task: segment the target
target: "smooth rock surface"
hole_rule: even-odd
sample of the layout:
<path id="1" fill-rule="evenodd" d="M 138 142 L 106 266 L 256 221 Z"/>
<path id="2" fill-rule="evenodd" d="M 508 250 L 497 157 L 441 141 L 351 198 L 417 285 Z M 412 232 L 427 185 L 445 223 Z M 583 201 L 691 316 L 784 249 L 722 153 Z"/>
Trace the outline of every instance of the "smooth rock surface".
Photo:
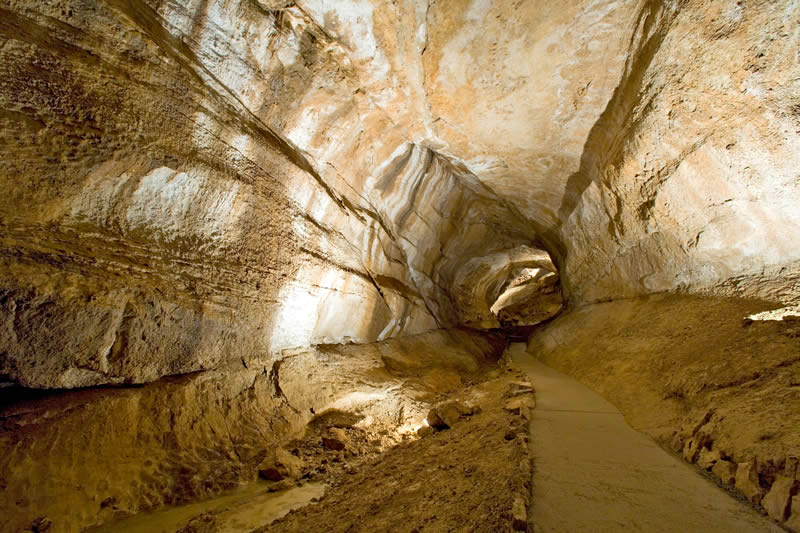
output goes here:
<path id="1" fill-rule="evenodd" d="M 330 342 L 365 342 L 459 324 L 495 328 L 499 321 L 489 310 L 508 274 L 483 260 L 526 248 L 551 253 L 572 304 L 675 289 L 796 300 L 800 255 L 793 243 L 800 223 L 798 79 L 798 5 L 759 1 L 744 6 L 701 0 L 567 2 L 557 8 L 538 2 L 459 0 L 456 4 L 415 0 L 353 0 L 341 4 L 310 0 L 287 3 L 151 0 L 135 5 L 113 0 L 72 5 L 8 0 L 2 6 L 0 169 L 0 283 L 2 308 L 0 373 L 9 381 L 35 388 L 67 388 L 112 383 L 140 383 L 301 346 Z"/>

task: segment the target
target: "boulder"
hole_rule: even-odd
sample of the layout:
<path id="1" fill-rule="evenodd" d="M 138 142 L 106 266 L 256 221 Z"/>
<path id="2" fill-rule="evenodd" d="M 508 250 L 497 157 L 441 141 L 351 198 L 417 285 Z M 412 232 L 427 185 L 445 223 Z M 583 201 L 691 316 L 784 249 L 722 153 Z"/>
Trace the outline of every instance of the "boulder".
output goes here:
<path id="1" fill-rule="evenodd" d="M 432 408 L 429 412 L 426 419 L 429 425 L 436 429 L 446 429 L 452 427 L 462 416 L 472 414 L 475 410 L 468 407 L 462 402 L 451 400 L 440 404 Z"/>
<path id="2" fill-rule="evenodd" d="M 531 396 L 525 396 L 521 397 L 517 397 L 513 398 L 507 402 L 504 408 L 507 411 L 519 415 L 526 420 L 530 420 L 531 416 L 531 411 L 535 406 L 535 399 Z"/>
<path id="3" fill-rule="evenodd" d="M 346 430 L 334 427 L 328 429 L 327 435 L 322 437 L 322 446 L 329 450 L 340 451 L 346 449 L 348 446 L 349 439 Z"/>
<path id="4" fill-rule="evenodd" d="M 686 440 L 683 450 L 683 455 L 686 460 L 691 463 L 696 463 L 701 451 L 709 442 L 709 438 L 705 434 L 699 433 Z"/>
<path id="5" fill-rule="evenodd" d="M 260 477 L 269 481 L 281 481 L 285 479 L 296 479 L 300 477 L 303 463 L 301 459 L 293 455 L 282 448 L 278 448 L 262 461 L 258 468 L 258 472 Z"/>
<path id="6" fill-rule="evenodd" d="M 759 503 L 764 496 L 764 490 L 760 487 L 758 477 L 757 464 L 755 460 L 740 463 L 737 468 L 735 479 L 735 488 L 747 497 L 748 500 L 754 503 Z"/>
<path id="7" fill-rule="evenodd" d="M 40 517 L 35 519 L 31 525 L 30 530 L 34 533 L 43 533 L 51 531 L 52 527 L 52 522 L 49 518 L 45 517 Z"/>
<path id="8" fill-rule="evenodd" d="M 800 533 L 800 495 L 795 495 L 792 499 L 790 507 L 790 512 L 788 518 L 783 525 L 790 531 Z"/>
<path id="9" fill-rule="evenodd" d="M 341 439 L 334 437 L 322 437 L 322 446 L 326 449 L 330 450 L 339 451 L 346 449 L 346 445 Z"/>
<path id="10" fill-rule="evenodd" d="M 434 429 L 428 425 L 423 425 L 423 426 L 419 428 L 416 432 L 418 438 L 422 438 L 431 434 L 434 432 Z"/>
<path id="11" fill-rule="evenodd" d="M 792 478 L 782 476 L 778 476 L 769 491 L 764 497 L 761 503 L 771 518 L 781 522 L 789 518 L 793 496 L 797 493 L 800 486 L 800 482 Z"/>
<path id="12" fill-rule="evenodd" d="M 737 470 L 737 465 L 731 461 L 720 459 L 712 466 L 712 473 L 719 478 L 722 483 L 729 486 L 734 484 L 735 482 Z"/>
<path id="13" fill-rule="evenodd" d="M 348 428 L 353 426 L 365 417 L 363 415 L 334 408 L 329 408 L 315 415 L 313 419 L 309 422 L 309 426 L 321 428 Z"/>
<path id="14" fill-rule="evenodd" d="M 506 397 L 513 397 L 525 394 L 532 394 L 535 392 L 530 382 L 524 381 L 514 381 L 509 384 L 508 390 L 505 392 Z"/>
<path id="15" fill-rule="evenodd" d="M 702 448 L 699 453 L 696 462 L 698 466 L 708 471 L 712 470 L 713 466 L 721 459 L 721 453 L 717 450 L 710 450 L 707 448 Z"/>
<path id="16" fill-rule="evenodd" d="M 527 508 L 524 497 L 518 494 L 514 498 L 512 505 L 512 527 L 514 531 L 528 532 Z"/>

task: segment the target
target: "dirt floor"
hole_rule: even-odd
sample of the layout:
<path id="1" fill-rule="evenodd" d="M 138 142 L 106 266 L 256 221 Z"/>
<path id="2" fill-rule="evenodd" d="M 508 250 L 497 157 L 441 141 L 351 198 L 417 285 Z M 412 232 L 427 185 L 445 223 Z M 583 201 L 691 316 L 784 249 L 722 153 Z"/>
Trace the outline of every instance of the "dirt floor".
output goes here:
<path id="1" fill-rule="evenodd" d="M 432 531 L 513 531 L 515 495 L 527 504 L 529 491 L 530 465 L 528 453 L 527 422 L 523 416 L 506 409 L 509 388 L 514 388 L 508 376 L 501 376 L 468 389 L 456 397 L 466 405 L 479 407 L 477 413 L 462 417 L 451 428 L 430 433 L 417 440 L 399 445 L 363 467 L 332 480 L 332 487 L 319 504 L 290 513 L 287 517 L 260 531 L 283 532 L 322 530 L 332 532 L 373 531 L 413 532 Z"/>
<path id="2" fill-rule="evenodd" d="M 312 479 L 329 484 L 326 494 L 313 504 L 290 512 L 283 518 L 255 530 L 261 532 L 325 531 L 330 532 L 381 531 L 404 532 L 490 532 L 524 530 L 529 502 L 531 468 L 528 439 L 528 422 L 535 397 L 519 372 L 496 368 L 488 374 L 487 381 L 463 389 L 439 404 L 438 411 L 451 427 L 440 429 L 425 426 L 398 445 L 379 455 L 365 453 L 369 445 L 355 427 L 345 427 L 347 422 L 313 428 L 303 440 L 295 443 L 291 453 L 304 461 L 306 473 L 298 483 L 302 484 Z M 187 522 L 181 533 L 220 531 L 223 511 L 198 514 Z"/>

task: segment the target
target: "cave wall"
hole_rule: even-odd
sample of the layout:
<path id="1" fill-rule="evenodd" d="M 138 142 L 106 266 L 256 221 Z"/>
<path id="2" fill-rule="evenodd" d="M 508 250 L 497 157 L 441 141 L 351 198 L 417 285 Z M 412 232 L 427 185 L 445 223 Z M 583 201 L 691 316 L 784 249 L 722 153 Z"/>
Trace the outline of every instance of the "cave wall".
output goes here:
<path id="1" fill-rule="evenodd" d="M 790 300 L 798 295 L 798 251 L 792 245 L 798 226 L 797 150 L 798 5 L 769 1 L 647 0 L 562 3 L 466 0 L 451 2 L 389 2 L 377 0 L 333 5 L 322 1 L 302 2 L 310 16 L 329 34 L 355 51 L 353 65 L 362 83 L 398 124 L 406 120 L 410 137 L 461 163 L 531 223 L 537 239 L 554 256 L 571 305 L 671 290 Z M 408 108 L 417 113 L 414 122 L 405 119 Z M 416 27 L 416 38 L 405 32 Z"/>
<path id="2" fill-rule="evenodd" d="M 523 246 L 544 247 L 552 254 L 571 305 L 667 290 L 712 291 L 785 300 L 796 298 L 798 250 L 791 245 L 798 226 L 797 7 L 762 1 L 749 4 L 659 1 L 572 3 L 559 10 L 541 3 L 463 1 L 455 10 L 439 2 L 247 2 L 4 2 L 2 9 L 2 180 L 6 193 L 0 201 L 4 379 L 34 387 L 68 387 L 145 381 L 321 342 L 364 342 L 459 324 L 496 324 L 477 285 L 502 286 L 504 279 L 489 279 L 465 288 L 462 280 L 481 279 L 462 265 Z"/>
<path id="3" fill-rule="evenodd" d="M 347 415 L 374 440 L 372 452 L 395 444 L 421 424 L 436 398 L 484 375 L 506 347 L 503 337 L 460 330 L 440 330 L 363 345 L 326 345 L 288 350 L 282 359 L 271 364 L 244 366 L 240 363 L 202 372 L 168 377 L 139 386 L 100 387 L 69 391 L 16 391 L 14 401 L 7 403 L 9 390 L 0 396 L 0 508 L 4 509 L 3 528 L 7 531 L 26 531 L 39 519 L 48 519 L 52 532 L 74 532 L 142 511 L 204 499 L 255 480 L 259 464 L 269 453 L 311 433 L 308 425 L 334 411 Z M 359 455 L 355 447 L 346 453 Z"/>
<path id="4" fill-rule="evenodd" d="M 799 75 L 800 8 L 795 2 L 688 2 L 650 2 L 642 12 L 631 43 L 622 81 L 587 138 L 579 170 L 570 176 L 559 211 L 561 240 L 567 245 L 562 274 L 574 299 L 590 301 L 675 289 L 698 293 L 707 292 L 790 301 L 798 298 L 799 251 L 795 245 L 800 224 L 800 152 Z"/>
<path id="5" fill-rule="evenodd" d="M 2 7 L 1 170 L 4 194 L 0 199 L 2 306 L 0 373 L 5 380 L 30 387 L 67 388 L 110 383 L 133 383 L 279 354 L 282 349 L 324 342 L 365 342 L 457 324 L 447 288 L 456 266 L 477 247 L 499 249 L 534 238 L 523 219 L 461 165 L 424 147 L 364 89 L 349 52 L 300 8 L 254 2 L 87 2 L 4 2 Z"/>

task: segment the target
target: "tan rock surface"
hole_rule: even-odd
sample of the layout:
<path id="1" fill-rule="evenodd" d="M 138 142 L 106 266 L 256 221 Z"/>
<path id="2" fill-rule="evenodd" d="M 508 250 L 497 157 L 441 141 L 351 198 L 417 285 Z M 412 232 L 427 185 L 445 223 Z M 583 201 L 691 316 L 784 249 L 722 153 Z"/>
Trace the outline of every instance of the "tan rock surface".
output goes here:
<path id="1" fill-rule="evenodd" d="M 5 509 L 4 528 L 20 532 L 41 516 L 53 522 L 53 532 L 71 532 L 118 517 L 164 505 L 201 499 L 255 479 L 261 462 L 270 457 L 286 464 L 286 452 L 275 450 L 306 432 L 306 424 L 315 420 L 312 410 L 321 413 L 333 410 L 348 414 L 370 431 L 398 435 L 421 425 L 430 404 L 418 399 L 427 370 L 438 365 L 458 372 L 464 382 L 477 378 L 499 357 L 505 343 L 464 331 L 430 333 L 372 344 L 299 350 L 272 366 L 227 368 L 165 379 L 136 388 L 100 388 L 58 393 L 29 393 L 23 400 L 15 390 L 4 390 L 0 439 L 0 477 L 3 481 L 0 508 Z M 422 376 L 383 364 L 383 356 L 403 356 Z M 303 468 L 292 460 L 291 469 Z"/>
<path id="2" fill-rule="evenodd" d="M 456 269 L 473 255 L 531 243 L 536 238 L 526 221 L 461 165 L 409 139 L 404 129 L 364 93 L 347 51 L 298 7 L 281 10 L 251 2 L 194 4 L 157 2 L 135 6 L 114 2 L 64 8 L 49 3 L 11 3 L 4 10 L 0 106 L 3 110 L 1 178 L 5 193 L 0 201 L 0 276 L 3 308 L 1 373 L 11 381 L 38 388 L 65 388 L 111 383 L 143 383 L 163 376 L 206 369 L 316 343 L 377 340 L 459 323 L 448 293 Z"/>
<path id="3" fill-rule="evenodd" d="M 798 251 L 790 245 L 798 225 L 796 84 L 797 10 L 762 1 L 744 8 L 704 2 L 568 2 L 557 9 L 540 4 L 460 2 L 458 7 L 410 1 L 366 0 L 336 5 L 315 0 L 282 4 L 212 1 L 205 3 L 149 2 L 137 8 L 117 2 L 75 6 L 11 1 L 4 9 L 0 105 L 4 110 L 1 219 L 4 322 L 2 371 L 11 381 L 46 388 L 149 381 L 165 375 L 206 369 L 261 353 L 323 342 L 368 341 L 462 323 L 494 327 L 496 320 L 481 301 L 506 279 L 483 278 L 470 270 L 472 260 L 524 246 L 547 246 L 574 303 L 670 289 L 796 298 Z"/>
<path id="4" fill-rule="evenodd" d="M 800 497 L 796 496 L 792 498 L 792 501 L 789 519 L 783 524 L 791 531 L 800 531 Z"/>
<path id="5" fill-rule="evenodd" d="M 800 481 L 782 476 L 778 476 L 769 491 L 764 497 L 762 504 L 768 513 L 770 517 L 780 522 L 784 521 L 790 516 L 792 499 L 800 490 Z"/>
<path id="6" fill-rule="evenodd" d="M 745 316 L 771 307 L 762 303 L 654 296 L 648 301 L 613 301 L 665 291 L 761 298 L 784 304 L 800 302 L 800 60 L 800 7 L 795 2 L 682 0 L 562 2 L 499 0 L 186 0 L 88 1 L 1 0 L 0 19 L 0 385 L 13 394 L 3 430 L 5 500 L 31 525 L 35 507 L 55 520 L 74 508 L 75 524 L 211 493 L 254 474 L 265 443 L 290 438 L 316 413 L 344 412 L 379 421 L 404 406 L 419 417 L 444 394 L 469 386 L 496 344 L 466 332 L 424 333 L 459 326 L 483 329 L 523 327 L 571 311 L 539 332 L 531 345 L 552 363 L 608 395 L 633 422 L 695 462 L 709 446 L 733 466 L 758 459 L 758 483 L 764 490 L 798 456 L 797 321 L 741 323 Z M 108 491 L 94 470 L 114 473 L 113 500 L 94 501 Z M 140 443 L 121 462 L 117 442 Z M 402 384 L 402 393 L 373 386 L 374 382 Z M 73 464 L 80 481 L 56 474 Z"/>

